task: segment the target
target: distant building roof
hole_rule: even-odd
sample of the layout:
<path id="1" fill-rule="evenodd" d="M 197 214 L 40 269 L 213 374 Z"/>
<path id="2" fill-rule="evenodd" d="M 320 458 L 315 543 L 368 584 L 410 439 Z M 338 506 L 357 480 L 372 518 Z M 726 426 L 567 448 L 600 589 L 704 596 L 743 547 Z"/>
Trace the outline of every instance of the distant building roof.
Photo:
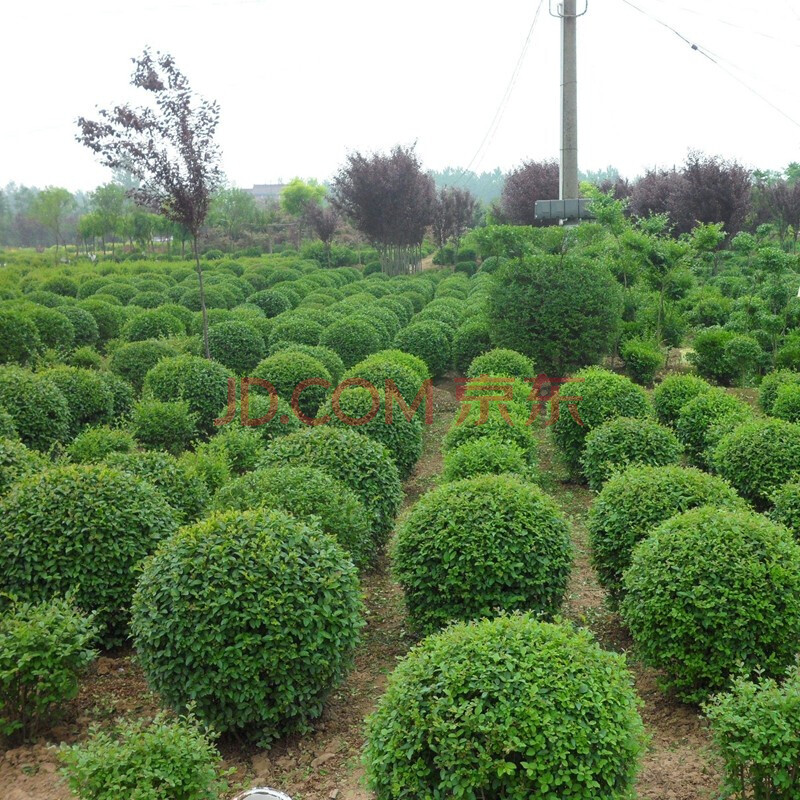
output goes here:
<path id="1" fill-rule="evenodd" d="M 278 199 L 286 184 L 277 183 L 275 184 L 257 184 L 247 191 L 253 195 L 257 199 Z"/>

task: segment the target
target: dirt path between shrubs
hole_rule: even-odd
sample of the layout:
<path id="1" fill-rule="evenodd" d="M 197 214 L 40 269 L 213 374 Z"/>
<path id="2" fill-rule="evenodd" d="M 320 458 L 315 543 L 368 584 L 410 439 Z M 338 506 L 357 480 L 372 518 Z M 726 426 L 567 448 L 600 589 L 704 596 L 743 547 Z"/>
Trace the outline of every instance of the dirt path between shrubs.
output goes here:
<path id="1" fill-rule="evenodd" d="M 227 765 L 236 768 L 235 787 L 271 786 L 288 793 L 294 800 L 371 800 L 371 794 L 364 789 L 360 754 L 363 743 L 363 722 L 384 690 L 387 677 L 415 640 L 406 629 L 402 592 L 392 579 L 385 558 L 363 579 L 368 620 L 353 672 L 331 697 L 312 734 L 281 739 L 268 752 L 224 740 L 220 746 Z M 100 657 L 82 684 L 78 698 L 69 704 L 60 723 L 35 743 L 0 754 L 0 797 L 4 800 L 68 800 L 70 794 L 58 776 L 55 743 L 81 741 L 92 724 L 109 725 L 121 715 L 150 718 L 158 711 L 157 698 L 148 692 L 143 676 L 130 652 L 119 652 Z M 643 702 L 641 711 L 652 740 L 637 787 L 641 800 L 711 800 L 719 783 L 719 768 L 709 749 L 709 738 L 697 711 L 666 698 L 656 687 L 654 675 L 631 660 L 637 688 Z M 540 431 L 540 454 L 546 489 L 554 495 L 571 519 L 577 551 L 564 615 L 591 630 L 604 647 L 623 653 L 630 648 L 630 641 L 617 616 L 604 606 L 604 595 L 589 561 L 585 518 L 593 496 L 585 487 L 562 482 L 546 430 Z M 426 429 L 423 455 L 405 486 L 404 513 L 419 496 L 434 486 L 441 469 L 441 440 L 458 406 L 453 380 L 445 378 L 435 386 L 433 422 Z"/>

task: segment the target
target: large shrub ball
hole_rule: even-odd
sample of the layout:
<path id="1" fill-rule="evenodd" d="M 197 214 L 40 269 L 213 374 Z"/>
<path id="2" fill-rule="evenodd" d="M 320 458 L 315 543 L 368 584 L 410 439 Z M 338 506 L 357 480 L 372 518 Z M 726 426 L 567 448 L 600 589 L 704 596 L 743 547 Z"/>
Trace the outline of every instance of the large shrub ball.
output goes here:
<path id="1" fill-rule="evenodd" d="M 796 477 L 794 479 L 786 483 L 773 493 L 772 498 L 773 507 L 770 512 L 771 518 L 789 529 L 798 541 L 800 541 L 800 478 Z"/>
<path id="2" fill-rule="evenodd" d="M 62 351 L 71 349 L 74 343 L 75 332 L 71 322 L 59 310 L 33 304 L 25 306 L 23 313 L 36 327 L 43 347 Z"/>
<path id="3" fill-rule="evenodd" d="M 320 344 L 331 349 L 339 355 L 347 369 L 351 367 L 369 355 L 379 350 L 381 345 L 380 339 L 373 325 L 368 320 L 361 317 L 349 317 L 334 322 L 325 329 L 320 339 Z"/>
<path id="4" fill-rule="evenodd" d="M 267 381 L 273 386 L 279 397 L 296 408 L 307 417 L 314 418 L 318 410 L 332 392 L 332 376 L 320 361 L 306 354 L 292 351 L 279 351 L 260 362 L 253 371 L 252 377 Z M 303 381 L 317 379 L 327 382 L 327 386 L 314 383 L 302 388 L 295 403 L 293 399 L 294 394 Z M 262 393 L 266 394 L 268 390 L 255 384 L 252 390 L 255 394 Z"/>
<path id="5" fill-rule="evenodd" d="M 279 437 L 302 430 L 305 426 L 295 413 L 289 402 L 279 398 L 276 405 L 267 394 L 259 394 L 251 388 L 248 391 L 247 413 L 244 423 L 242 419 L 242 405 L 241 398 L 238 399 L 233 418 L 221 430 L 228 426 L 249 428 L 256 432 L 264 442 L 269 442 Z M 225 419 L 230 413 L 227 407 L 220 410 L 219 419 Z"/>
<path id="6" fill-rule="evenodd" d="M 391 423 L 385 391 L 376 387 L 367 388 L 355 385 L 343 389 L 334 402 L 332 397 L 320 412 L 329 418 L 328 424 L 339 427 L 353 427 L 361 433 L 385 445 L 390 452 L 397 466 L 401 479 L 408 478 L 422 453 L 424 409 L 415 413 L 409 420 L 395 399 L 391 400 Z"/>
<path id="7" fill-rule="evenodd" d="M 24 365 L 33 361 L 43 348 L 37 327 L 24 313 L 8 309 L 0 309 L 0 364 L 13 364 Z"/>
<path id="8" fill-rule="evenodd" d="M 166 358 L 177 356 L 178 352 L 173 346 L 161 340 L 153 339 L 149 340 L 125 343 L 113 349 L 109 361 L 109 367 L 114 373 L 119 375 L 130 383 L 137 391 L 141 391 L 146 374 L 160 361 Z"/>
<path id="9" fill-rule="evenodd" d="M 275 319 L 270 331 L 270 342 L 275 343 L 281 341 L 295 342 L 312 346 L 318 345 L 323 334 L 325 327 L 311 317 L 298 311 L 287 314 Z"/>
<path id="10" fill-rule="evenodd" d="M 570 798 L 574 800 L 621 800 L 630 797 L 645 739 L 633 684 L 623 656 L 601 650 L 588 632 L 539 621 L 530 615 L 514 615 L 453 626 L 421 642 L 396 668 L 374 714 L 368 719 L 366 752 L 367 781 L 379 800 L 405 800 L 409 798 L 503 798 L 507 800 L 532 800 L 536 798 Z"/>
<path id="11" fill-rule="evenodd" d="M 326 696 L 342 680 L 351 663 L 361 624 L 360 590 L 354 565 L 336 542 L 317 528 L 279 511 L 258 509 L 218 513 L 179 531 L 146 563 L 133 600 L 133 630 L 137 653 L 148 681 L 169 706 L 181 711 L 190 706 L 198 716 L 221 732 L 234 731 L 248 738 L 265 740 L 292 730 L 302 730 L 321 713 Z M 198 564 L 204 565 L 202 579 L 198 579 Z"/>
<path id="12" fill-rule="evenodd" d="M 225 458 L 229 465 L 232 473 L 239 475 L 249 472 L 256 468 L 264 452 L 264 440 L 255 428 L 239 425 L 226 425 L 206 442 L 203 443 L 196 449 L 205 453 L 219 454 Z"/>
<path id="13" fill-rule="evenodd" d="M 482 316 L 475 319 L 471 319 L 461 325 L 457 328 L 452 341 L 452 348 L 453 366 L 458 373 L 464 374 L 474 359 L 492 348 L 489 330 L 489 323 L 487 318 Z"/>
<path id="14" fill-rule="evenodd" d="M 766 509 L 770 504 L 772 494 L 800 470 L 800 425 L 774 419 L 758 419 L 740 425 L 722 438 L 711 455 L 711 461 L 716 472 L 729 481 L 741 495 L 759 509 Z"/>
<path id="15" fill-rule="evenodd" d="M 515 351 L 501 348 L 496 348 L 476 357 L 470 364 L 466 374 L 470 378 L 478 378 L 483 375 L 494 376 L 509 376 L 521 379 L 536 378 L 533 362 L 527 357 Z"/>
<path id="16" fill-rule="evenodd" d="M 399 529 L 393 552 L 393 570 L 404 590 L 410 622 L 418 631 L 427 635 L 454 620 L 467 620 L 493 614 L 495 609 L 511 610 L 531 610 L 549 616 L 557 612 L 562 603 L 571 567 L 572 555 L 569 527 L 557 504 L 539 489 L 512 476 L 494 476 L 488 475 L 449 483 L 424 495 L 415 505 Z"/>
<path id="17" fill-rule="evenodd" d="M 130 421 L 130 427 L 137 441 L 146 448 L 166 451 L 175 455 L 182 453 L 197 436 L 197 415 L 193 413 L 186 401 L 162 401 L 146 397 L 134 406 Z"/>
<path id="18" fill-rule="evenodd" d="M 752 417 L 751 409 L 745 402 L 717 387 L 713 387 L 688 402 L 681 408 L 675 429 L 679 439 L 683 444 L 687 455 L 693 464 L 702 467 L 709 466 L 709 459 L 714 447 L 724 435 Z"/>
<path id="19" fill-rule="evenodd" d="M 316 468 L 299 466 L 260 469 L 233 480 L 216 493 L 213 503 L 215 510 L 246 510 L 260 507 L 285 511 L 298 519 L 310 522 L 315 520 L 323 532 L 331 535 L 350 556 L 357 567 L 365 567 L 373 556 L 374 548 L 367 511 L 357 495 L 338 479 Z"/>
<path id="20" fill-rule="evenodd" d="M 12 439 L 0 437 L 0 497 L 6 494 L 16 482 L 29 475 L 44 469 L 47 463 L 40 454 L 26 447 L 22 442 Z"/>
<path id="21" fill-rule="evenodd" d="M 215 430 L 214 422 L 220 409 L 226 407 L 229 387 L 229 379 L 234 380 L 228 370 L 220 364 L 198 356 L 183 355 L 161 360 L 146 374 L 143 384 L 143 394 L 161 401 L 186 401 L 190 411 L 197 415 L 198 430 L 209 435 Z"/>
<path id="22" fill-rule="evenodd" d="M 76 347 L 93 345 L 99 340 L 99 330 L 96 322 L 94 318 L 87 310 L 74 306 L 63 306 L 58 309 L 72 324 L 74 332 L 74 343 Z"/>
<path id="23" fill-rule="evenodd" d="M 654 409 L 659 422 L 664 425 L 672 427 L 676 425 L 682 407 L 691 400 L 710 389 L 711 385 L 701 378 L 693 375 L 670 375 L 655 387 L 652 397 Z"/>
<path id="24" fill-rule="evenodd" d="M 100 425 L 112 422 L 114 414 L 114 398 L 110 389 L 99 372 L 92 370 L 60 365 L 41 373 L 42 377 L 54 383 L 60 390 L 67 401 L 69 407 L 73 433 L 77 433 L 86 425 Z"/>
<path id="25" fill-rule="evenodd" d="M 450 365 L 452 352 L 451 343 L 439 324 L 432 321 L 413 322 L 398 332 L 394 340 L 394 348 L 407 352 L 423 360 L 433 376 L 439 376 L 445 373 Z"/>
<path id="26" fill-rule="evenodd" d="M 788 530 L 753 512 L 726 510 L 705 506 L 668 519 L 638 545 L 624 578 L 626 593 L 621 609 L 643 662 L 662 671 L 664 686 L 671 689 L 685 702 L 699 702 L 726 688 L 731 678 L 741 672 L 750 675 L 760 672 L 768 677 L 779 677 L 795 659 L 800 632 L 800 548 Z"/>
<path id="27" fill-rule="evenodd" d="M 329 348 L 318 345 L 314 346 L 293 342 L 280 341 L 271 346 L 269 350 L 270 355 L 280 352 L 298 352 L 312 357 L 322 363 L 331 375 L 331 378 L 334 384 L 338 384 L 346 370 L 341 359 L 334 351 Z"/>
<path id="28" fill-rule="evenodd" d="M 421 382 L 432 377 L 432 374 L 428 366 L 422 358 L 398 349 L 387 349 L 376 352 L 360 362 L 358 366 L 363 366 L 380 363 L 390 362 L 408 369 L 416 373 Z"/>
<path id="29" fill-rule="evenodd" d="M 394 387 L 401 396 L 406 404 L 410 407 L 422 389 L 424 398 L 427 390 L 424 386 L 424 379 L 420 378 L 419 374 L 407 366 L 389 358 L 378 358 L 370 357 L 352 367 L 343 374 L 342 381 L 354 378 L 365 380 L 377 389 L 386 391 L 388 381 L 392 381 Z M 426 413 L 423 406 L 422 414 Z"/>
<path id="30" fill-rule="evenodd" d="M 773 405 L 772 415 L 779 419 L 795 423 L 800 422 L 800 384 L 784 384 L 778 388 L 775 401 Z"/>
<path id="31" fill-rule="evenodd" d="M 237 375 L 245 375 L 257 365 L 264 357 L 266 348 L 263 339 L 259 333 L 246 323 L 237 321 L 228 321 L 213 325 L 209 328 L 208 339 L 210 353 L 212 357 Z"/>
<path id="32" fill-rule="evenodd" d="M 674 515 L 704 505 L 745 510 L 746 504 L 725 480 L 694 468 L 685 468 L 677 466 L 634 466 L 611 477 L 593 502 L 588 515 L 588 525 L 593 563 L 601 585 L 608 591 L 613 603 L 618 602 L 624 591 L 622 576 L 629 566 L 634 546 L 648 535 L 650 531 Z"/>
<path id="33" fill-rule="evenodd" d="M 143 341 L 150 339 L 166 338 L 183 334 L 185 333 L 185 329 L 181 322 L 171 313 L 157 309 L 149 309 L 143 311 L 130 319 L 125 323 L 121 331 L 121 338 L 129 342 Z"/>
<path id="34" fill-rule="evenodd" d="M 69 439 L 71 428 L 70 406 L 63 393 L 53 381 L 41 375 L 35 375 L 21 368 L 7 366 L 0 368 L 0 404 L 12 417 L 14 426 L 22 442 L 29 447 L 41 451 L 47 451 L 56 444 L 65 442 Z"/>
<path id="35" fill-rule="evenodd" d="M 389 450 L 382 444 L 352 429 L 318 425 L 274 440 L 268 447 L 262 463 L 266 467 L 297 466 L 317 467 L 342 482 L 359 496 L 369 514 L 371 531 L 376 547 L 384 544 L 392 528 L 403 497 L 402 486 L 397 468 Z"/>
<path id="36" fill-rule="evenodd" d="M 553 438 L 567 465 L 574 473 L 579 470 L 586 437 L 591 430 L 614 418 L 623 417 L 638 419 L 646 419 L 652 417 L 652 408 L 645 390 L 627 378 L 598 367 L 589 367 L 577 373 L 575 381 L 561 385 L 559 393 L 561 397 L 580 397 L 579 401 L 574 404 L 582 424 L 578 423 L 570 412 L 567 402 L 559 402 L 558 419 L 551 427 Z M 554 405 L 551 401 L 551 418 Z"/>
<path id="37" fill-rule="evenodd" d="M 157 543 L 174 532 L 177 526 L 176 514 L 156 489 L 134 475 L 97 465 L 74 465 L 53 468 L 22 479 L 0 503 L 0 540 L 0 593 L 31 602 L 39 602 L 74 591 L 75 603 L 83 610 L 96 613 L 104 645 L 120 645 L 126 637 L 130 600 L 141 561 L 155 549 Z"/>
<path id="38" fill-rule="evenodd" d="M 682 452 L 682 446 L 672 431 L 651 419 L 635 419 L 620 417 L 608 421 L 590 431 L 586 438 L 581 460 L 584 475 L 591 489 L 599 491 L 607 480 L 616 472 L 623 471 L 630 465 L 664 466 L 679 463 Z"/>
<path id="39" fill-rule="evenodd" d="M 759 390 L 759 404 L 764 412 L 769 415 L 773 414 L 773 407 L 776 400 L 779 389 L 785 385 L 800 385 L 800 372 L 795 372 L 791 370 L 777 370 L 766 375 L 762 380 Z"/>
<path id="40" fill-rule="evenodd" d="M 485 474 L 513 473 L 529 479 L 533 478 L 534 474 L 526 453 L 518 444 L 494 438 L 490 436 L 467 442 L 446 452 L 443 462 L 442 481 L 450 482 Z"/>

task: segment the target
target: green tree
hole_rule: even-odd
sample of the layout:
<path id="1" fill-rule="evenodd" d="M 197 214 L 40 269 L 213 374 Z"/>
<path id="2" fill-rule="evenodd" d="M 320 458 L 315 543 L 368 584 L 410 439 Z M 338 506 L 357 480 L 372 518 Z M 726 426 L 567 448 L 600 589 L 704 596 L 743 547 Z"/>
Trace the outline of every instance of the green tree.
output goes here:
<path id="1" fill-rule="evenodd" d="M 113 183 L 109 183 L 97 188 L 91 197 L 91 206 L 96 215 L 102 240 L 103 251 L 105 254 L 107 238 L 112 238 L 112 255 L 114 251 L 113 237 L 120 229 L 127 199 L 125 189 L 120 185 Z"/>
<path id="2" fill-rule="evenodd" d="M 301 179 L 296 177 L 281 191 L 280 202 L 282 210 L 297 221 L 296 234 L 296 242 L 298 246 L 303 236 L 303 230 L 309 207 L 320 206 L 326 195 L 327 191 L 325 186 L 321 185 L 314 179 L 305 182 Z"/>
<path id="3" fill-rule="evenodd" d="M 67 189 L 58 187 L 47 187 L 39 193 L 33 203 L 31 210 L 33 217 L 44 227 L 53 233 L 56 247 L 55 256 L 57 261 L 59 244 L 62 240 L 62 231 L 67 214 L 75 208 L 76 204 L 74 197 Z"/>
<path id="4" fill-rule="evenodd" d="M 214 195 L 209 213 L 209 224 L 222 228 L 232 243 L 240 239 L 245 230 L 256 223 L 258 218 L 258 210 L 254 197 L 247 191 L 237 188 L 223 188 Z"/>

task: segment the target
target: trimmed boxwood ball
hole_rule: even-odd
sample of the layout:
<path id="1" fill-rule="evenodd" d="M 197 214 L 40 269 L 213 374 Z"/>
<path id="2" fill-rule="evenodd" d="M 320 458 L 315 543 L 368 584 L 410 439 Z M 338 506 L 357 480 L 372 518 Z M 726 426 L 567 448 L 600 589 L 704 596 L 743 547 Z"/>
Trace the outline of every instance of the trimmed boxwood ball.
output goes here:
<path id="1" fill-rule="evenodd" d="M 156 451 L 152 452 L 120 452 L 108 455 L 106 462 L 109 466 L 125 471 L 145 480 L 159 491 L 176 513 L 179 524 L 193 522 L 204 513 L 210 502 L 210 496 L 206 486 L 200 477 L 177 459 L 165 452 Z"/>
<path id="2" fill-rule="evenodd" d="M 414 355 L 423 360 L 433 376 L 439 376 L 445 373 L 451 364 L 452 345 L 441 324 L 433 321 L 413 322 L 398 333 L 394 340 L 393 347 Z"/>
<path id="3" fill-rule="evenodd" d="M 450 482 L 485 474 L 514 473 L 529 480 L 534 477 L 532 469 L 525 452 L 517 443 L 501 440 L 490 436 L 467 442 L 447 452 L 444 457 L 442 477 L 443 481 Z"/>
<path id="4" fill-rule="evenodd" d="M 792 532 L 796 539 L 800 542 L 800 480 L 795 479 L 785 484 L 773 493 L 772 498 L 773 507 L 770 512 L 771 519 L 785 526 Z"/>
<path id="5" fill-rule="evenodd" d="M 337 385 L 345 371 L 344 364 L 339 356 L 332 349 L 319 345 L 313 346 L 292 342 L 280 341 L 271 346 L 268 353 L 272 355 L 278 352 L 296 352 L 303 353 L 314 358 L 323 364 L 331 375 L 332 382 Z"/>
<path id="6" fill-rule="evenodd" d="M 588 632 L 538 621 L 531 615 L 514 615 L 453 626 L 424 640 L 396 667 L 374 714 L 368 719 L 365 755 L 368 784 L 379 800 L 405 800 L 409 798 L 503 798 L 507 800 L 532 800 L 536 798 L 570 798 L 574 800 L 621 800 L 630 797 L 645 742 L 633 682 L 623 656 L 601 650 Z"/>
<path id="7" fill-rule="evenodd" d="M 131 433 L 126 430 L 104 426 L 92 426 L 86 428 L 71 442 L 66 451 L 69 458 L 73 463 L 87 463 L 103 461 L 112 453 L 127 453 L 133 451 L 137 444 Z"/>
<path id="8" fill-rule="evenodd" d="M 332 390 L 332 377 L 320 361 L 308 355 L 295 351 L 279 351 L 260 362 L 252 373 L 252 377 L 267 381 L 272 384 L 279 397 L 291 404 L 293 395 L 301 381 L 312 379 L 320 379 L 330 384 L 330 389 L 322 385 L 313 384 L 304 388 L 299 395 L 297 406 L 304 415 L 313 418 Z M 251 387 L 251 394 L 267 394 L 267 389 L 255 385 Z"/>
<path id="9" fill-rule="evenodd" d="M 693 375 L 669 375 L 653 391 L 652 399 L 657 418 L 661 424 L 672 427 L 676 425 L 682 407 L 691 400 L 712 388 L 710 384 L 701 378 Z"/>
<path id="10" fill-rule="evenodd" d="M 161 340 L 154 339 L 144 341 L 124 343 L 114 348 L 109 360 L 109 368 L 126 380 L 140 393 L 146 375 L 161 359 L 177 356 L 179 352 L 171 345 Z"/>
<path id="11" fill-rule="evenodd" d="M 22 442 L 0 436 L 0 497 L 6 494 L 16 482 L 29 475 L 42 470 L 46 467 L 47 463 L 43 456 L 25 446 Z"/>
<path id="12" fill-rule="evenodd" d="M 385 445 L 390 452 L 397 466 L 401 479 L 408 478 L 422 453 L 424 409 L 415 413 L 409 421 L 396 400 L 391 401 L 392 422 L 387 421 L 386 395 L 382 389 L 353 386 L 344 389 L 339 395 L 335 407 L 332 398 L 327 401 L 320 412 L 320 416 L 327 415 L 329 419 L 328 424 L 338 427 L 352 427 L 361 433 Z"/>
<path id="13" fill-rule="evenodd" d="M 225 367 L 213 361 L 198 356 L 182 355 L 161 360 L 146 374 L 143 385 L 143 395 L 162 401 L 174 401 L 183 400 L 188 403 L 190 411 L 196 414 L 198 430 L 207 435 L 215 430 L 214 422 L 220 409 L 226 407 L 228 395 L 228 379 L 233 377 Z"/>
<path id="14" fill-rule="evenodd" d="M 197 448 L 200 452 L 218 453 L 226 459 L 233 473 L 240 475 L 255 469 L 263 454 L 264 448 L 264 440 L 255 428 L 238 425 L 225 425 L 212 437 Z"/>
<path id="15" fill-rule="evenodd" d="M 300 312 L 291 312 L 276 319 L 271 327 L 270 338 L 271 343 L 282 341 L 294 342 L 313 346 L 318 345 L 325 329 L 323 325 L 305 315 L 301 315 Z"/>
<path id="16" fill-rule="evenodd" d="M 214 497 L 213 508 L 222 511 L 232 510 L 245 511 L 259 507 L 283 511 L 298 519 L 308 522 L 316 521 L 323 532 L 331 535 L 350 556 L 357 567 L 362 568 L 368 565 L 374 553 L 374 544 L 370 531 L 370 522 L 366 509 L 356 494 L 340 481 L 318 468 L 297 466 L 268 468 L 257 470 L 234 480 L 221 488 Z"/>
<path id="17" fill-rule="evenodd" d="M 71 428 L 71 419 L 69 403 L 57 385 L 50 379 L 40 374 L 35 375 L 28 371 L 17 367 L 6 366 L 0 368 L 0 404 L 11 416 L 15 427 L 23 443 L 36 450 L 47 451 L 55 444 L 64 442 L 69 439 Z"/>
<path id="18" fill-rule="evenodd" d="M 381 346 L 380 338 L 374 326 L 366 318 L 353 316 L 341 319 L 333 323 L 324 330 L 319 343 L 324 346 L 330 348 L 340 356 L 346 368 L 351 367 L 369 355 L 379 350 Z"/>
<path id="19" fill-rule="evenodd" d="M 36 326 L 42 345 L 46 348 L 62 351 L 71 349 L 74 343 L 74 329 L 71 322 L 58 310 L 37 305 L 31 304 L 21 309 L 23 314 Z"/>
<path id="20" fill-rule="evenodd" d="M 777 394 L 773 406 L 772 415 L 778 418 L 786 421 L 795 423 L 800 422 L 800 384 L 784 384 L 778 388 Z"/>
<path id="21" fill-rule="evenodd" d="M 120 334 L 122 339 L 129 342 L 143 341 L 150 339 L 166 338 L 185 334 L 185 329 L 181 322 L 173 314 L 157 309 L 143 311 L 130 319 L 123 326 Z"/>
<path id="22" fill-rule="evenodd" d="M 7 309 L 0 309 L 0 364 L 15 364 L 24 365 L 33 361 L 43 348 L 37 327 L 26 315 L 21 312 Z"/>
<path id="23" fill-rule="evenodd" d="M 672 431 L 651 419 L 633 419 L 620 417 L 604 423 L 590 431 L 586 438 L 581 460 L 584 475 L 591 489 L 598 491 L 613 474 L 633 465 L 664 466 L 679 463 L 682 451 L 682 446 Z"/>
<path id="24" fill-rule="evenodd" d="M 98 465 L 72 465 L 53 468 L 25 478 L 0 503 L 0 516 L 3 520 L 0 553 L 0 594 L 35 603 L 74 591 L 75 604 L 86 612 L 96 612 L 104 646 L 120 645 L 126 638 L 130 600 L 141 561 L 154 550 L 157 543 L 174 532 L 177 526 L 175 513 L 156 489 L 133 475 Z"/>
<path id="25" fill-rule="evenodd" d="M 414 401 L 423 385 L 423 381 L 416 372 L 392 359 L 379 359 L 371 357 L 361 362 L 345 372 L 342 377 L 341 383 L 352 378 L 359 378 L 368 382 L 375 388 L 385 392 L 387 380 L 391 380 L 409 408 Z M 425 408 L 423 398 L 423 403 L 414 417 L 424 418 Z"/>
<path id="26" fill-rule="evenodd" d="M 501 348 L 496 348 L 476 357 L 470 364 L 466 374 L 470 378 L 477 378 L 483 375 L 494 376 L 509 376 L 522 379 L 536 377 L 533 362 L 527 357 L 515 351 Z"/>
<path id="27" fill-rule="evenodd" d="M 103 343 L 117 337 L 125 320 L 122 308 L 98 298 L 92 297 L 80 302 L 78 307 L 88 311 L 93 317 L 98 327 L 99 341 Z"/>
<path id="28" fill-rule="evenodd" d="M 317 467 L 342 482 L 355 493 L 364 504 L 370 518 L 370 527 L 376 547 L 384 544 L 392 528 L 403 497 L 402 486 L 398 471 L 390 452 L 386 447 L 353 429 L 319 426 L 305 429 L 273 441 L 268 447 L 262 463 L 262 467 L 301 466 Z"/>
<path id="29" fill-rule="evenodd" d="M 772 494 L 800 470 L 800 425 L 776 419 L 757 419 L 740 425 L 722 438 L 712 453 L 711 462 L 716 472 L 729 481 L 745 499 L 761 510 L 769 507 Z"/>
<path id="30" fill-rule="evenodd" d="M 564 384 L 560 388 L 560 395 L 567 397 L 572 396 L 582 398 L 575 405 L 582 425 L 576 422 L 565 403 L 560 403 L 559 418 L 550 428 L 554 440 L 568 467 L 575 473 L 579 471 L 586 437 L 591 430 L 614 418 L 621 417 L 644 419 L 652 417 L 652 408 L 645 390 L 627 378 L 599 367 L 588 367 L 575 374 L 576 381 Z"/>
<path id="31" fill-rule="evenodd" d="M 195 714 L 221 732 L 234 731 L 250 739 L 266 741 L 288 731 L 304 731 L 322 712 L 324 700 L 350 668 L 361 625 L 362 606 L 356 569 L 338 543 L 319 529 L 279 511 L 259 509 L 214 514 L 192 526 L 182 528 L 147 561 L 133 599 L 133 631 L 138 657 L 148 681 L 170 707 L 181 711 L 191 706 Z M 197 574 L 198 564 L 204 564 L 202 577 Z"/>
<path id="32" fill-rule="evenodd" d="M 78 433 L 84 426 L 103 424 L 113 421 L 114 399 L 108 386 L 97 371 L 61 365 L 47 370 L 41 373 L 42 377 L 54 383 L 61 391 L 68 403 L 69 407 L 73 433 Z"/>
<path id="33" fill-rule="evenodd" d="M 694 468 L 685 468 L 677 466 L 634 466 L 611 477 L 595 499 L 590 509 L 587 524 L 590 537 L 592 560 L 601 585 L 608 591 L 612 602 L 616 603 L 623 595 L 622 575 L 629 566 L 634 546 L 654 528 L 674 515 L 703 505 L 745 510 L 746 504 L 725 480 Z"/>
<path id="34" fill-rule="evenodd" d="M 709 448 L 713 447 L 724 434 L 732 430 L 738 425 L 752 418 L 751 408 L 744 402 L 717 387 L 713 387 L 684 405 L 680 411 L 676 428 L 676 432 L 693 464 L 703 467 L 708 465 Z"/>
<path id="35" fill-rule="evenodd" d="M 725 689 L 735 675 L 778 677 L 794 662 L 800 633 L 800 547 L 787 529 L 754 512 L 719 509 L 705 506 L 671 518 L 650 533 L 634 550 L 631 565 L 624 577 L 626 593 L 621 609 L 642 660 L 649 666 L 662 671 L 664 687 L 675 691 L 679 698 L 687 702 L 701 702 L 714 693 Z"/>
<path id="36" fill-rule="evenodd" d="M 759 405 L 766 414 L 771 415 L 773 412 L 773 407 L 777 397 L 778 390 L 784 385 L 800 385 L 800 372 L 795 372 L 791 370 L 779 370 L 768 374 L 762 379 L 759 391 Z"/>
<path id="37" fill-rule="evenodd" d="M 250 326 L 242 322 L 234 321 L 227 321 L 211 326 L 208 332 L 209 351 L 212 357 L 237 375 L 245 375 L 251 370 L 263 359 L 266 349 L 263 339 L 259 333 Z"/>
<path id="38" fill-rule="evenodd" d="M 224 431 L 227 426 L 234 428 L 242 427 L 251 429 L 257 433 L 265 443 L 302 429 L 306 426 L 301 422 L 288 402 L 279 398 L 273 415 L 268 421 L 257 424 L 243 425 L 241 418 L 241 401 L 238 397 L 234 418 L 220 429 Z M 254 423 L 267 417 L 272 413 L 271 398 L 266 394 L 260 394 L 251 389 L 248 394 L 248 421 Z M 229 413 L 227 409 L 220 409 L 219 418 L 224 419 Z"/>
<path id="39" fill-rule="evenodd" d="M 131 430 L 138 442 L 146 448 L 166 451 L 175 455 L 181 454 L 197 436 L 197 415 L 193 413 L 186 401 L 162 401 L 151 398 L 145 398 L 134 405 L 130 423 Z"/>
<path id="40" fill-rule="evenodd" d="M 404 590 L 410 623 L 421 633 L 428 634 L 455 620 L 467 620 L 491 615 L 497 610 L 531 610 L 547 616 L 555 615 L 562 603 L 572 562 L 572 549 L 568 524 L 557 504 L 537 487 L 511 476 L 484 475 L 447 484 L 427 493 L 414 506 L 399 529 L 392 554 L 393 571 Z"/>
<path id="41" fill-rule="evenodd" d="M 489 351 L 492 347 L 489 332 L 489 322 L 484 316 L 466 322 L 457 329 L 453 338 L 452 345 L 453 366 L 458 373 L 464 374 L 475 358 Z"/>
<path id="42" fill-rule="evenodd" d="M 99 340 L 99 331 L 98 326 L 94 318 L 87 310 L 74 306 L 62 306 L 58 309 L 72 324 L 74 332 L 74 343 L 77 348 L 83 345 L 93 345 Z"/>

